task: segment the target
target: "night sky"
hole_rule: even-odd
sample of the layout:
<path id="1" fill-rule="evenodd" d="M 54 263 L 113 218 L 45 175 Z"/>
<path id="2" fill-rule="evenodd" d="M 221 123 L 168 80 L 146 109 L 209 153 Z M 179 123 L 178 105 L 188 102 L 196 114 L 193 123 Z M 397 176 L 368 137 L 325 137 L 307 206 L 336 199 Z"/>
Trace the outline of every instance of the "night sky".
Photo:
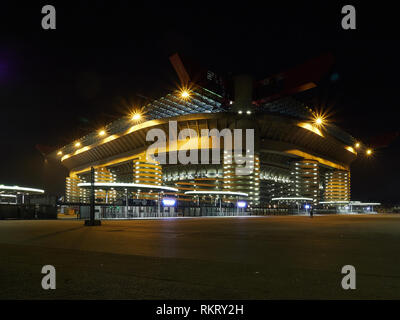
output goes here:
<path id="1" fill-rule="evenodd" d="M 144 6 L 135 5 L 135 1 L 34 1 L 24 2 L 4 0 L 0 9 L 0 77 L 1 137 L 0 184 L 8 184 L 44 188 L 51 193 L 63 195 L 66 170 L 54 163 L 46 162 L 35 146 L 39 144 L 54 147 L 65 145 L 80 136 L 124 115 L 130 106 L 144 104 L 144 97 L 157 98 L 164 93 L 177 87 L 178 79 L 168 59 L 171 54 L 178 52 L 217 72 L 226 73 L 248 72 L 260 79 L 289 68 L 324 53 L 333 53 L 336 64 L 319 87 L 307 93 L 315 104 L 332 112 L 330 120 L 375 149 L 374 156 L 367 160 L 363 155 L 352 164 L 352 199 L 399 203 L 400 155 L 398 88 L 399 62 L 396 8 L 383 2 L 367 4 L 327 1 L 296 3 L 279 1 L 279 6 L 270 2 L 213 2 L 197 1 L 191 6 L 176 5 L 162 6 L 153 1 Z M 341 7 L 346 4 L 353 4 L 357 11 L 357 30 L 342 30 L 341 25 Z M 41 7 L 46 4 L 54 5 L 57 11 L 57 30 L 43 30 L 41 26 Z"/>

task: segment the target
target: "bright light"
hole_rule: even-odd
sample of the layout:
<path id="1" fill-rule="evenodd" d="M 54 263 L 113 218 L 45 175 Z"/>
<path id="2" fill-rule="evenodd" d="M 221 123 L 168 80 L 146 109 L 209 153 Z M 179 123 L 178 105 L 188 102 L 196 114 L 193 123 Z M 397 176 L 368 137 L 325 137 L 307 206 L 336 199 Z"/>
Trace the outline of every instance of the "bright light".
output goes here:
<path id="1" fill-rule="evenodd" d="M 324 122 L 323 118 L 319 117 L 318 116 L 315 120 L 315 124 L 320 125 L 322 125 Z"/>
<path id="2" fill-rule="evenodd" d="M 313 125 L 309 123 L 303 122 L 304 123 L 300 123 L 297 125 L 312 132 L 322 137 L 324 137 L 324 136 L 321 131 L 318 127 Z"/>
<path id="3" fill-rule="evenodd" d="M 251 111 L 249 110 L 246 112 L 249 116 L 251 113 Z"/>
<path id="4" fill-rule="evenodd" d="M 75 145 L 75 147 L 80 147 L 81 145 L 81 143 L 80 142 L 76 142 Z"/>
<path id="5" fill-rule="evenodd" d="M 60 151 L 56 154 L 60 156 L 63 154 L 62 151 Z"/>
<path id="6" fill-rule="evenodd" d="M 323 126 L 327 124 L 329 115 L 328 114 L 325 110 L 325 112 L 321 111 L 317 111 L 313 113 L 313 118 L 312 118 L 314 125 L 319 126 Z"/>
<path id="7" fill-rule="evenodd" d="M 360 143 L 358 141 L 355 145 L 356 148 L 359 148 L 360 147 Z"/>
<path id="8" fill-rule="evenodd" d="M 131 118 L 133 120 L 137 121 L 141 119 L 141 114 L 139 113 L 134 113 Z"/>
<path id="9" fill-rule="evenodd" d="M 202 195 L 206 194 L 207 195 L 211 194 L 218 195 L 237 196 L 249 197 L 247 193 L 240 192 L 222 191 L 187 191 L 186 190 L 185 195 Z"/>
<path id="10" fill-rule="evenodd" d="M 45 191 L 41 189 L 31 188 L 22 187 L 16 186 L 10 186 L 0 185 L 0 190 L 5 190 L 20 191 L 31 192 L 44 193 Z"/>
<path id="11" fill-rule="evenodd" d="M 242 114 L 243 113 L 241 109 L 240 111 L 239 109 L 238 114 Z"/>
<path id="12" fill-rule="evenodd" d="M 115 182 L 111 183 L 103 182 L 95 182 L 94 185 L 96 187 L 105 189 L 110 187 L 114 189 L 119 188 L 124 188 L 139 189 L 137 188 L 144 189 L 156 190 L 167 191 L 171 191 L 176 192 L 179 190 L 176 188 L 164 186 L 160 186 L 144 184 L 130 183 Z M 83 182 L 82 183 L 78 183 L 77 187 L 84 187 L 82 188 L 91 187 L 91 183 Z"/>
<path id="13" fill-rule="evenodd" d="M 188 99 L 190 96 L 190 92 L 187 90 L 183 89 L 180 93 L 181 98 L 184 99 Z"/>
<path id="14" fill-rule="evenodd" d="M 303 207 L 305 207 L 305 209 L 310 209 L 310 205 L 307 204 Z"/>
<path id="15" fill-rule="evenodd" d="M 372 150 L 371 149 L 367 149 L 366 152 L 366 153 L 368 156 L 372 154 Z"/>
<path id="16" fill-rule="evenodd" d="M 247 206 L 247 202 L 245 201 L 238 201 L 237 203 L 237 207 L 240 208 L 245 208 Z"/>
<path id="17" fill-rule="evenodd" d="M 357 154 L 353 147 L 349 146 L 346 146 L 345 149 L 355 154 Z"/>
<path id="18" fill-rule="evenodd" d="M 105 130 L 101 130 L 100 132 L 99 130 L 99 136 L 103 136 L 107 133 L 106 132 Z"/>
<path id="19" fill-rule="evenodd" d="M 175 206 L 176 202 L 176 200 L 175 199 L 165 198 L 161 200 L 163 201 L 162 202 L 164 206 L 169 206 L 167 207 Z"/>

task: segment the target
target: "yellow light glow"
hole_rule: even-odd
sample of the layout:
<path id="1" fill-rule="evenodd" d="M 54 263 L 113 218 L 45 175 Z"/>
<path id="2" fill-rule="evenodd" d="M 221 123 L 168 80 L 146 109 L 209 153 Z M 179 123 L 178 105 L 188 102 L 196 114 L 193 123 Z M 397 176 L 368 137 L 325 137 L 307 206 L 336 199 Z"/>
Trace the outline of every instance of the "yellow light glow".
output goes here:
<path id="1" fill-rule="evenodd" d="M 92 148 L 88 146 L 86 146 L 82 148 L 75 151 L 74 155 L 76 155 L 89 150 Z"/>
<path id="2" fill-rule="evenodd" d="M 71 157 L 70 156 L 69 154 L 66 155 L 64 155 L 61 159 L 61 161 L 63 161 Z"/>
<path id="3" fill-rule="evenodd" d="M 360 147 L 360 143 L 358 141 L 355 145 L 356 148 L 359 148 Z"/>
<path id="4" fill-rule="evenodd" d="M 60 151 L 56 154 L 60 156 L 63 154 L 62 151 Z"/>
<path id="5" fill-rule="evenodd" d="M 106 131 L 104 130 L 100 130 L 99 132 L 99 136 L 104 136 L 106 133 Z"/>
<path id="6" fill-rule="evenodd" d="M 312 118 L 309 120 L 312 120 L 314 125 L 319 127 L 323 127 L 324 126 L 329 122 L 328 117 L 329 119 L 329 114 L 327 110 L 324 111 L 320 110 L 318 111 L 314 111 L 313 114 Z"/>
<path id="7" fill-rule="evenodd" d="M 323 118 L 319 117 L 318 116 L 315 120 L 315 124 L 320 126 L 320 124 L 321 126 L 324 122 Z"/>
<path id="8" fill-rule="evenodd" d="M 191 96 L 190 95 L 189 91 L 186 90 L 182 90 L 181 93 L 181 98 L 186 99 L 187 99 Z"/>
<path id="9" fill-rule="evenodd" d="M 371 149 L 367 149 L 366 152 L 366 153 L 368 156 L 372 154 L 372 150 Z"/>
<path id="10" fill-rule="evenodd" d="M 80 142 L 76 142 L 75 145 L 75 147 L 80 147 L 81 145 L 81 143 Z"/>
<path id="11" fill-rule="evenodd" d="M 346 146 L 345 149 L 355 154 L 357 154 L 357 153 L 354 149 L 354 148 L 350 146 Z"/>
<path id="12" fill-rule="evenodd" d="M 323 158 L 319 157 L 313 155 L 297 149 L 289 149 L 291 150 L 286 150 L 283 152 L 299 156 L 306 159 L 315 160 L 322 164 L 323 164 L 330 167 L 342 170 L 348 170 L 349 168 L 344 166 L 341 164 L 336 163 Z"/>
<path id="13" fill-rule="evenodd" d="M 313 124 L 307 123 L 298 123 L 298 127 L 299 126 L 312 132 L 322 137 L 324 137 L 323 133 L 317 127 L 312 125 Z"/>
<path id="14" fill-rule="evenodd" d="M 109 136 L 103 139 L 102 143 L 106 143 L 116 139 L 117 137 L 118 139 L 118 135 L 112 135 L 110 136 Z"/>
<path id="15" fill-rule="evenodd" d="M 134 113 L 131 118 L 131 120 L 133 120 L 137 121 L 141 119 L 141 114 L 139 113 Z"/>

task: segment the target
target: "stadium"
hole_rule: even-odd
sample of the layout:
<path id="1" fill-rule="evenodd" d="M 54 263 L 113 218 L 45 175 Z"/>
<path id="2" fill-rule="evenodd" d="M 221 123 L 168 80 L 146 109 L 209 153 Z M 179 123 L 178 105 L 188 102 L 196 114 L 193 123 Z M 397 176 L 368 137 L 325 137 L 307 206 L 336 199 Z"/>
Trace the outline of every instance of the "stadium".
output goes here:
<path id="1" fill-rule="evenodd" d="M 133 113 L 52 152 L 49 157 L 61 162 L 69 170 L 63 206 L 67 208 L 79 209 L 83 217 L 93 189 L 98 218 L 128 218 L 141 217 L 229 215 L 281 213 L 301 213 L 312 207 L 322 212 L 332 210 L 345 212 L 351 205 L 351 182 L 350 165 L 359 153 L 370 155 L 372 151 L 352 136 L 328 121 L 314 110 L 296 98 L 296 94 L 316 87 L 318 82 L 328 71 L 332 63 L 331 56 L 315 59 L 287 72 L 257 81 L 250 75 L 242 74 L 230 77 L 222 77 L 209 70 L 200 70 L 195 78 L 176 53 L 170 59 L 182 84 L 181 88 L 153 100 L 137 109 Z M 254 153 L 249 160 L 252 167 L 251 174 L 237 175 L 235 169 L 239 166 L 225 150 L 218 148 L 221 161 L 217 163 L 182 163 L 170 161 L 163 163 L 149 159 L 146 153 L 152 143 L 147 137 L 152 129 L 159 129 L 166 133 L 167 147 L 156 152 L 171 160 L 178 151 L 200 153 L 201 130 L 254 129 Z M 171 123 L 175 124 L 178 132 L 185 130 L 191 135 L 181 140 L 171 130 Z M 206 152 L 214 152 L 214 145 L 210 142 Z"/>

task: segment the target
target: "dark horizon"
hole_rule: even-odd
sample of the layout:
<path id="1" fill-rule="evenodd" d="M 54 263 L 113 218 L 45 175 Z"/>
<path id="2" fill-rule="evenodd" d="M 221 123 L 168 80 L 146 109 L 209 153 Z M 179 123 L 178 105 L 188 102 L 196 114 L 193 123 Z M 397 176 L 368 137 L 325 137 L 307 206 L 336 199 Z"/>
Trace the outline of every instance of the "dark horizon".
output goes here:
<path id="1" fill-rule="evenodd" d="M 215 71 L 225 73 L 249 72 L 259 79 L 285 70 L 325 53 L 332 53 L 335 58 L 334 67 L 318 88 L 304 94 L 315 106 L 333 111 L 331 121 L 349 133 L 374 149 L 374 156 L 368 159 L 361 155 L 351 166 L 352 200 L 399 203 L 397 182 L 400 178 L 398 167 L 400 150 L 396 92 L 398 60 L 394 47 L 395 31 L 391 25 L 394 20 L 394 11 L 388 9 L 383 16 L 370 4 L 354 4 L 357 11 L 357 30 L 343 30 L 340 25 L 343 2 L 311 4 L 307 6 L 288 4 L 259 6 L 248 4 L 248 8 L 231 6 L 159 7 L 130 7 L 126 1 L 100 1 L 92 6 L 87 0 L 75 5 L 52 1 L 57 11 L 57 30 L 41 30 L 41 8 L 45 3 L 24 5 L 20 10 L 7 3 L 0 14 L 0 96 L 2 108 L 1 145 L 3 152 L 1 162 L 0 183 L 43 188 L 50 193 L 63 194 L 66 171 L 58 164 L 46 162 L 35 146 L 39 144 L 55 147 L 67 144 L 88 131 L 92 131 L 125 114 L 130 106 L 143 103 L 143 97 L 157 98 L 165 92 L 175 89 L 179 81 L 168 59 L 171 54 L 178 52 Z"/>

